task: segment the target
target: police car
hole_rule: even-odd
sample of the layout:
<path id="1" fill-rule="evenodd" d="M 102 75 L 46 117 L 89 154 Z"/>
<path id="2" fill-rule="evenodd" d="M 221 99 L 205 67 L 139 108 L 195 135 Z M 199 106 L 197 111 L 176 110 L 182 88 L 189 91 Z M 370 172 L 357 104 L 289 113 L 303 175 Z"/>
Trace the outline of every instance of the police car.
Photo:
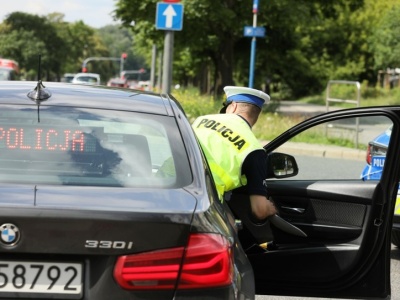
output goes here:
<path id="1" fill-rule="evenodd" d="M 363 108 L 329 113 L 305 120 L 266 145 L 268 177 L 265 181 L 270 195 L 278 208 L 279 216 L 262 224 L 254 224 L 249 217 L 249 196 L 238 193 L 229 200 L 220 201 L 209 168 L 189 122 L 179 103 L 172 95 L 152 93 L 138 90 L 51 82 L 6 81 L 0 84 L 0 299 L 76 299 L 87 300 L 166 299 L 255 299 L 255 295 L 305 296 L 331 298 L 390 299 L 390 219 L 392 215 L 400 170 L 400 133 L 400 107 L 384 108 Z M 311 163 L 303 163 L 302 155 L 292 155 L 282 150 L 296 136 L 332 121 L 381 117 L 393 123 L 391 141 L 381 179 L 362 181 L 354 176 L 350 178 L 327 178 L 333 167 L 343 168 L 339 163 L 328 165 L 328 155 L 313 158 Z"/>
<path id="2" fill-rule="evenodd" d="M 381 177 L 383 168 L 385 164 L 387 148 L 391 137 L 392 131 L 392 126 L 391 126 L 368 143 L 367 150 L 366 160 L 367 164 L 364 168 L 360 177 L 364 180 L 379 180 Z M 400 247 L 400 195 L 398 195 L 393 219 L 392 243 L 398 247 Z"/>

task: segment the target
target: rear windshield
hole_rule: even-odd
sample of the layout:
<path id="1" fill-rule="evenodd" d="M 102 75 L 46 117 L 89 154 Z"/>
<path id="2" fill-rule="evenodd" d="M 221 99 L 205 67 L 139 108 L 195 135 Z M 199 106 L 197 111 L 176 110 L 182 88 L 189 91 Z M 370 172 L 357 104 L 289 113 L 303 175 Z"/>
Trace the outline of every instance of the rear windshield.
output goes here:
<path id="1" fill-rule="evenodd" d="M 192 177 L 187 157 L 180 133 L 174 118 L 149 114 L 118 111 L 61 107 L 20 107 L 2 106 L 0 110 L 0 182 L 15 183 L 92 186 L 140 187 L 181 187 L 191 183 Z"/>

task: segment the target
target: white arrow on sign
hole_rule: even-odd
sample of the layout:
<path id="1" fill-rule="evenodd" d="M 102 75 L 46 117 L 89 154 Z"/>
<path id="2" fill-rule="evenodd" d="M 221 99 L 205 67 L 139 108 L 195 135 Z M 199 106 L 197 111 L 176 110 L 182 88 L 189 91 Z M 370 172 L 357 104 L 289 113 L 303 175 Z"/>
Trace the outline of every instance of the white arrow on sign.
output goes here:
<path id="1" fill-rule="evenodd" d="M 166 16 L 166 25 L 164 25 L 168 28 L 172 28 L 173 24 L 173 17 L 177 15 L 172 5 L 168 5 L 168 6 L 163 13 L 164 16 Z"/>

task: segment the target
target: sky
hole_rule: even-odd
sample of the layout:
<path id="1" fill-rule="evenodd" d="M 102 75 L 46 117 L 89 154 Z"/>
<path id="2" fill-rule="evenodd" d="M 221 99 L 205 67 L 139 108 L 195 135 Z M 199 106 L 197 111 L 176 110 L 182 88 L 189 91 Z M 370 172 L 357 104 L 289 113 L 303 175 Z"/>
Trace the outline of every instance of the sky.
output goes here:
<path id="1" fill-rule="evenodd" d="M 17 11 L 44 16 L 50 13 L 56 12 L 64 14 L 64 21 L 71 22 L 82 20 L 85 24 L 94 28 L 99 28 L 104 26 L 118 23 L 114 21 L 111 15 L 113 10 L 115 9 L 115 0 L 7 0 L 2 3 L 0 11 L 0 21 L 3 22 L 7 15 Z"/>

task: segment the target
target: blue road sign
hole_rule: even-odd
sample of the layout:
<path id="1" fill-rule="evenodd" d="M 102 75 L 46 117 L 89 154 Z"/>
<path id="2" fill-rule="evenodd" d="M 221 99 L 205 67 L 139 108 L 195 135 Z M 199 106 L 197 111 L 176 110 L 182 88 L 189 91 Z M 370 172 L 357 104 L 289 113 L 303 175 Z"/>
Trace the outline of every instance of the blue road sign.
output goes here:
<path id="1" fill-rule="evenodd" d="M 179 3 L 167 3 L 159 2 L 157 3 L 156 22 L 156 29 L 165 30 L 173 30 L 177 31 L 182 30 L 183 24 L 183 5 Z"/>
<path id="2" fill-rule="evenodd" d="M 261 27 L 245 26 L 244 29 L 244 36 L 251 37 L 265 37 L 265 27 Z"/>
<path id="3" fill-rule="evenodd" d="M 258 11 L 258 0 L 253 0 L 253 11 L 252 9 L 253 13 L 257 13 Z"/>

